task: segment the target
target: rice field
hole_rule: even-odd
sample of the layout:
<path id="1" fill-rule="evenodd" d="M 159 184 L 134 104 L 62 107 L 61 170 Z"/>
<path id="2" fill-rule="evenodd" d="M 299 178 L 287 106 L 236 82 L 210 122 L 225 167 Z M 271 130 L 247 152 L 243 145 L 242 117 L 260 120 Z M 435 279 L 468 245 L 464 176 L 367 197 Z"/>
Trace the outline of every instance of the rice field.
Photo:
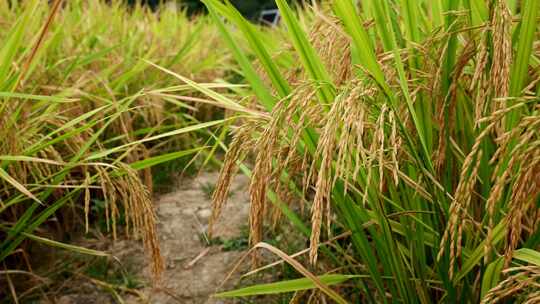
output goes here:
<path id="1" fill-rule="evenodd" d="M 202 0 L 208 13 L 189 17 L 183 11 L 163 8 L 153 11 L 138 5 L 129 7 L 118 1 L 30 1 L 0 2 L 0 99 L 0 269 L 0 296 L 7 303 L 41 292 L 47 287 L 11 279 L 35 276 L 30 265 L 40 264 L 40 257 L 31 251 L 37 243 L 59 250 L 105 258 L 111 253 L 70 242 L 99 228 L 111 240 L 131 236 L 143 243 L 156 285 L 167 262 L 161 256 L 153 193 L 169 182 L 171 173 L 221 170 L 212 195 L 212 212 L 208 233 L 210 238 L 227 200 L 234 175 L 241 174 L 249 176 L 249 248 L 242 259 L 229 267 L 234 272 L 241 265 L 253 268 L 243 276 L 254 278 L 232 290 L 219 290 L 214 297 L 242 303 L 540 303 L 540 0 L 338 0 L 311 2 L 302 6 L 276 0 L 282 22 L 274 28 L 248 22 L 228 1 Z M 280 233 L 299 240 L 301 248 L 292 247 L 282 240 Z"/>

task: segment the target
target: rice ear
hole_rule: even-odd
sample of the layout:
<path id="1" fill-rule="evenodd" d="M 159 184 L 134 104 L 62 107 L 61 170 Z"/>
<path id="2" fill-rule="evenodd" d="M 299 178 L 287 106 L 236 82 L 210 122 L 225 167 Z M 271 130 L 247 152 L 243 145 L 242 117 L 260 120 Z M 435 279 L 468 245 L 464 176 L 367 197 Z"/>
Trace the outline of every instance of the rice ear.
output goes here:
<path id="1" fill-rule="evenodd" d="M 251 142 L 250 133 L 254 131 L 252 127 L 248 124 L 245 126 L 239 128 L 233 138 L 225 157 L 224 163 L 219 175 L 215 190 L 212 196 L 212 214 L 209 223 L 208 233 L 211 238 L 215 227 L 214 226 L 217 221 L 226 202 L 232 181 L 238 170 L 238 163 L 242 160 L 249 149 L 249 142 Z"/>
<path id="2" fill-rule="evenodd" d="M 514 294 L 523 292 L 529 288 L 533 290 L 528 296 L 524 303 L 536 303 L 532 300 L 540 299 L 540 294 L 533 291 L 540 288 L 538 281 L 540 278 L 540 267 L 536 266 L 524 266 L 520 267 L 508 268 L 502 271 L 506 274 L 512 274 L 491 289 L 489 291 L 481 300 L 481 304 L 491 304 L 497 303 Z"/>

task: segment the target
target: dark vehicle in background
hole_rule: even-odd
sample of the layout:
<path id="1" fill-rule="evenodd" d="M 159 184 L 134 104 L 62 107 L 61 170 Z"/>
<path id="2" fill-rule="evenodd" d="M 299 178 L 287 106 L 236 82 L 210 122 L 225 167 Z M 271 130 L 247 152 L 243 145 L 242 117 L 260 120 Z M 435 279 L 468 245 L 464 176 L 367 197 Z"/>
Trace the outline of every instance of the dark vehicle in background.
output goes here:
<path id="1" fill-rule="evenodd" d="M 277 8 L 274 0 L 229 0 L 247 19 L 269 25 L 274 25 L 279 21 L 279 16 L 277 13 Z M 175 2 L 179 8 L 187 10 L 188 14 L 192 15 L 201 13 L 205 11 L 204 4 L 199 0 L 172 0 L 168 1 L 160 0 L 127 0 L 129 4 L 141 3 L 149 6 L 153 9 L 157 9 L 162 4 L 170 2 Z M 301 2 L 299 1 L 290 1 L 293 2 Z"/>

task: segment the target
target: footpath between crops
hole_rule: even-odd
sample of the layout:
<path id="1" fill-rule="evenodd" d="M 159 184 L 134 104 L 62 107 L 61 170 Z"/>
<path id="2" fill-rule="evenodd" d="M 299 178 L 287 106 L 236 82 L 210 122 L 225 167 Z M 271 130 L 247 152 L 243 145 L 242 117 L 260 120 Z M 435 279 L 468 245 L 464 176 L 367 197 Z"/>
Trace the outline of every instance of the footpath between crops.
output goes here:
<path id="1" fill-rule="evenodd" d="M 220 286 L 229 272 L 240 257 L 244 254 L 247 242 L 246 229 L 249 205 L 247 191 L 249 180 L 244 176 L 238 176 L 233 182 L 228 203 L 224 209 L 219 221 L 215 226 L 214 240 L 208 240 L 206 233 L 211 212 L 210 197 L 217 178 L 217 173 L 201 173 L 198 177 L 180 181 L 177 190 L 160 196 L 156 199 L 156 210 L 159 222 L 158 231 L 161 243 L 161 250 L 166 262 L 166 268 L 159 288 L 153 288 L 148 280 L 150 268 L 143 252 L 141 243 L 133 240 L 118 240 L 109 251 L 116 256 L 120 262 L 135 271 L 134 275 L 143 287 L 136 288 L 120 296 L 125 303 L 149 303 L 166 304 L 171 303 L 202 304 L 233 303 L 211 297 Z M 104 293 L 102 288 L 90 293 L 61 296 L 57 303 L 65 304 L 78 303 L 112 303 L 116 302 L 110 293 Z M 224 286 L 231 287 L 238 281 L 238 275 L 234 275 Z"/>

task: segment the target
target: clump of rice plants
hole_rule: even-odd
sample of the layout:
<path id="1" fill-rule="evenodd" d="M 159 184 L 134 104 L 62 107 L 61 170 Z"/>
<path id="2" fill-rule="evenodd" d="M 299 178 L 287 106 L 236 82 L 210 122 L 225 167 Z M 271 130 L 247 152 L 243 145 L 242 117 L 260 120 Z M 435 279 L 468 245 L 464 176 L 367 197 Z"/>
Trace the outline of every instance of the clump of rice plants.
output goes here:
<path id="1" fill-rule="evenodd" d="M 234 133 L 214 196 L 214 218 L 219 217 L 232 176 L 240 169 L 251 175 L 250 243 L 253 247 L 270 250 L 298 270 L 306 278 L 252 287 L 224 293 L 217 296 L 244 296 L 296 291 L 295 300 L 300 302 L 322 297 L 339 303 L 354 302 L 398 303 L 473 302 L 493 303 L 508 300 L 530 304 L 539 301 L 540 255 L 540 104 L 538 32 L 540 2 L 532 0 L 404 1 L 337 0 L 325 5 L 317 5 L 298 16 L 284 0 L 277 0 L 290 45 L 279 52 L 267 33 L 246 22 L 230 4 L 214 0 L 204 0 L 211 16 L 240 66 L 253 92 L 255 103 L 245 104 L 209 90 L 199 90 L 223 105 L 244 112 Z M 303 265 L 278 249 L 261 242 L 264 223 L 284 215 L 310 240 L 309 265 Z M 348 231 L 347 241 L 331 242 L 335 227 Z M 310 230 L 293 210 L 310 209 Z M 250 153 L 255 159 L 252 171 L 241 163 Z M 244 49 L 246 43 L 258 62 L 254 64 Z M 246 42 L 239 43 L 232 35 L 242 33 Z M 315 288 L 311 294 L 300 292 Z"/>
<path id="2" fill-rule="evenodd" d="M 163 268 L 155 226 L 155 215 L 151 199 L 152 185 L 152 167 L 203 151 L 209 136 L 204 128 L 221 123 L 220 114 L 192 102 L 198 96 L 189 86 L 176 86 L 175 79 L 151 66 L 151 61 L 205 83 L 224 77 L 229 68 L 229 56 L 220 51 L 218 36 L 206 17 L 191 21 L 183 12 L 167 11 L 153 13 L 139 6 L 128 8 L 120 1 L 51 1 L 33 1 L 0 2 L 0 21 L 5 31 L 0 32 L 0 213 L 0 256 L 2 276 L 0 280 L 0 297 L 17 301 L 52 282 L 37 279 L 31 271 L 41 257 L 28 257 L 28 249 L 36 242 L 84 254 L 111 257 L 108 253 L 79 247 L 64 242 L 73 236 L 93 229 L 95 220 L 103 220 L 114 238 L 118 236 L 117 226 L 122 225 L 126 234 L 142 239 L 155 275 L 159 275 Z M 219 120 L 199 124 L 198 116 Z M 93 207 L 101 201 L 99 210 Z"/>

